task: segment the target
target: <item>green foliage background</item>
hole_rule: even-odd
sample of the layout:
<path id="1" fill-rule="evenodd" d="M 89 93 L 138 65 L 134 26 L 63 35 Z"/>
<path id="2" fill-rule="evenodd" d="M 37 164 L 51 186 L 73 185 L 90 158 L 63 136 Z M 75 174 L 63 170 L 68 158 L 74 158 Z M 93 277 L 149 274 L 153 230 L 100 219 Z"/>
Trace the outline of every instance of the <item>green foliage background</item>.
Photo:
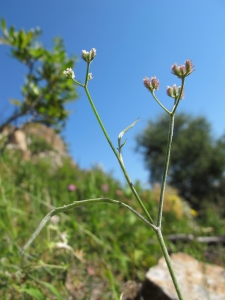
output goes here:
<path id="1" fill-rule="evenodd" d="M 65 106 L 69 102 L 77 99 L 77 95 L 76 88 L 71 80 L 64 80 L 63 71 L 67 68 L 73 68 L 76 60 L 76 56 L 68 57 L 62 38 L 57 38 L 53 39 L 53 50 L 46 49 L 38 39 L 41 34 L 41 28 L 32 29 L 26 32 L 23 29 L 18 31 L 12 26 L 7 29 L 6 23 L 4 19 L 1 20 L 1 27 L 3 35 L 0 39 L 0 44 L 9 46 L 10 50 L 11 56 L 27 66 L 27 72 L 25 82 L 22 88 L 22 100 L 11 99 L 11 103 L 18 109 L 6 120 L 0 124 L 0 132 L 7 125 L 20 118 L 25 116 L 27 120 L 34 122 L 39 122 L 46 125 L 54 127 L 59 133 L 64 126 L 69 114 Z"/>
<path id="2" fill-rule="evenodd" d="M 7 150 L 1 158 L 0 165 L 0 203 L 1 207 L 0 214 L 1 257 L 0 264 L 0 299 L 66 299 L 69 294 L 67 287 L 68 278 L 72 277 L 74 292 L 78 299 L 89 299 L 93 290 L 98 285 L 101 293 L 100 299 L 114 299 L 120 293 L 123 282 L 131 279 L 139 281 L 143 279 L 148 268 L 155 264 L 161 256 L 161 251 L 155 236 L 152 231 L 128 211 L 117 206 L 104 204 L 82 207 L 60 214 L 59 217 L 48 223 L 23 258 L 19 254 L 20 250 L 45 215 L 54 207 L 61 206 L 78 200 L 104 196 L 124 201 L 139 211 L 139 207 L 127 187 L 122 185 L 109 174 L 107 174 L 97 167 L 89 170 L 83 170 L 71 163 L 70 159 L 65 159 L 62 166 L 57 168 L 50 161 L 48 157 L 39 159 L 36 163 L 23 160 L 20 153 L 15 150 Z M 204 230 L 210 226 L 213 234 L 221 234 L 224 223 L 219 217 L 218 212 L 211 207 L 204 219 L 204 224 L 196 220 L 189 214 L 183 215 L 172 209 L 165 211 L 163 222 L 163 230 L 165 235 L 173 233 L 192 233 L 196 235 L 210 235 Z M 211 256 L 207 256 L 209 249 L 204 245 L 199 245 L 193 242 L 186 245 L 182 244 L 175 245 L 168 242 L 169 251 L 176 252 L 181 250 L 191 254 L 199 259 L 224 264 L 224 253 L 223 248 L 219 247 L 210 248 Z M 143 189 L 137 181 L 135 186 L 151 213 L 156 216 L 157 206 L 157 200 L 151 190 Z M 69 191 L 68 184 L 76 185 L 75 191 Z M 171 194 L 171 199 L 176 199 L 177 194 Z"/>
<path id="3" fill-rule="evenodd" d="M 223 188 L 225 165 L 225 149 L 224 136 L 217 139 L 212 136 L 211 126 L 205 117 L 192 117 L 187 114 L 176 114 L 172 148 L 168 178 L 168 183 L 178 189 L 180 195 L 190 202 L 198 210 L 203 208 L 206 202 L 215 202 L 223 208 L 225 194 Z M 155 121 L 150 121 L 145 129 L 137 138 L 137 149 L 143 153 L 145 161 L 146 167 L 149 171 L 151 183 L 157 182 L 161 182 L 161 178 L 163 171 L 166 149 L 167 138 L 169 125 L 169 119 L 166 115 L 162 115 Z"/>

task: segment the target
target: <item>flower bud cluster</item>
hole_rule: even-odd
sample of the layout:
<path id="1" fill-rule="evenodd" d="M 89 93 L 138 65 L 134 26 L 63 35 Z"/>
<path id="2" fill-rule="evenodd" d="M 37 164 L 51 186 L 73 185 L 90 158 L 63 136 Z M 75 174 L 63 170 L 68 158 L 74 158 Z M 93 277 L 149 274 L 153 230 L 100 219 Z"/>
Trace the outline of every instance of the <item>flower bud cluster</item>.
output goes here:
<path id="1" fill-rule="evenodd" d="M 167 87 L 166 91 L 168 96 L 174 98 L 174 99 L 178 99 L 180 95 L 181 90 L 181 86 L 177 87 L 176 88 L 176 84 L 174 84 L 173 87 L 167 86 Z M 180 99 L 183 99 L 184 97 L 184 91 L 183 89 Z"/>
<path id="2" fill-rule="evenodd" d="M 64 72 L 63 70 L 63 74 L 64 74 L 66 78 L 70 79 L 74 79 L 75 77 L 74 71 L 70 68 L 67 68 Z"/>
<path id="3" fill-rule="evenodd" d="M 172 73 L 178 77 L 180 78 L 184 78 L 191 74 L 193 71 L 194 66 L 193 65 L 191 61 L 190 60 L 186 60 L 185 65 L 181 65 L 179 66 L 176 64 L 172 65 L 171 70 L 172 68 Z"/>
<path id="4" fill-rule="evenodd" d="M 159 80 L 156 79 L 156 76 L 155 76 L 151 78 L 151 80 L 147 77 L 146 77 L 143 79 L 145 87 L 149 90 L 150 90 L 151 94 L 154 90 L 158 90 L 159 88 Z"/>
<path id="5" fill-rule="evenodd" d="M 82 59 L 86 61 L 88 63 L 89 63 L 93 60 L 96 55 L 96 50 L 97 49 L 93 48 L 89 51 L 91 52 L 87 52 L 86 50 L 82 50 Z"/>

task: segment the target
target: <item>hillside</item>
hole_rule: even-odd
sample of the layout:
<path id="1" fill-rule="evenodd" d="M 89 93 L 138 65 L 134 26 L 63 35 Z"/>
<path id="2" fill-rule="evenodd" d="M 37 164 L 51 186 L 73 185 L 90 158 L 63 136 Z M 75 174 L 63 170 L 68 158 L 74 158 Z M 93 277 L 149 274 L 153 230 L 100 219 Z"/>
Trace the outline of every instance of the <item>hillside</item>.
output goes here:
<path id="1" fill-rule="evenodd" d="M 37 125 L 20 131 L 19 136 L 23 136 L 23 146 L 17 142 L 18 132 L 11 137 L 7 146 L 0 159 L 0 201 L 1 209 L 0 228 L 1 244 L 0 299 L 116 299 L 123 288 L 123 284 L 129 280 L 139 282 L 143 279 L 148 268 L 156 264 L 158 260 L 162 255 L 156 237 L 145 224 L 124 208 L 115 205 L 101 204 L 82 207 L 54 216 L 22 258 L 19 254 L 20 250 L 27 241 L 45 215 L 53 208 L 65 205 L 78 200 L 100 197 L 106 197 L 123 201 L 141 212 L 127 186 L 123 186 L 111 174 L 107 174 L 97 166 L 89 170 L 81 170 L 71 159 L 61 138 L 52 133 L 50 129 Z M 211 208 L 206 211 L 204 223 L 196 218 L 195 214 L 178 196 L 174 189 L 167 188 L 165 212 L 163 220 L 163 230 L 165 235 L 183 233 L 198 235 L 222 234 L 223 221 L 218 217 L 217 211 Z M 224 250 L 220 245 L 208 248 L 204 245 L 193 242 L 186 244 L 181 243 L 175 244 L 168 241 L 169 251 L 175 253 L 181 251 L 188 253 L 201 260 L 216 263 L 220 265 L 224 264 Z M 156 216 L 158 190 L 156 186 L 153 191 L 143 189 L 137 181 L 134 185 L 153 216 Z"/>

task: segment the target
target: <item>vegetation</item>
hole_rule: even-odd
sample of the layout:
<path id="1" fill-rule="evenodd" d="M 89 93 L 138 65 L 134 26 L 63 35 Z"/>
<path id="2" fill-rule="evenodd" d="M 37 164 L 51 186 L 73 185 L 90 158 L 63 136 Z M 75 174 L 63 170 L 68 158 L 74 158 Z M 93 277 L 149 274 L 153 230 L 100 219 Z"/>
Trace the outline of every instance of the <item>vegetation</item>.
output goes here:
<path id="1" fill-rule="evenodd" d="M 186 114 L 177 114 L 176 116 L 173 143 L 170 161 L 170 167 L 168 177 L 168 183 L 172 186 L 176 187 L 180 195 L 188 201 L 193 206 L 197 209 L 203 208 L 206 202 L 215 201 L 223 207 L 225 202 L 222 199 L 225 195 L 223 187 L 225 166 L 225 142 L 224 137 L 217 139 L 213 138 L 210 125 L 205 117 L 192 117 Z M 162 171 L 164 166 L 164 162 L 166 151 L 167 129 L 169 125 L 169 118 L 166 116 L 161 116 L 155 121 L 150 121 L 145 129 L 137 138 L 137 149 L 142 152 L 144 156 L 146 167 L 149 171 L 151 183 L 161 182 Z"/>
<path id="2" fill-rule="evenodd" d="M 81 207 L 53 217 L 37 238 L 23 258 L 19 254 L 20 250 L 45 214 L 50 211 L 53 207 L 71 203 L 72 201 L 104 196 L 123 201 L 140 211 L 139 207 L 127 186 L 123 186 L 109 174 L 105 174 L 102 170 L 96 167 L 90 170 L 81 170 L 66 159 L 61 167 L 53 168 L 48 159 L 41 158 L 35 163 L 21 159 L 21 154 L 15 150 L 6 150 L 0 161 L 0 175 L 1 179 L 0 192 L 1 215 L 0 220 L 1 251 L 0 292 L 0 299 L 67 299 L 69 294 L 68 288 L 76 299 L 90 299 L 94 290 L 99 292 L 99 299 L 116 299 L 115 293 L 119 295 L 123 282 L 132 279 L 138 281 L 143 279 L 148 268 L 156 263 L 161 254 L 156 237 L 152 231 L 146 226 L 140 226 L 141 221 L 128 211 L 120 207 L 101 204 L 85 207 Z M 165 198 L 164 231 L 165 235 L 173 233 L 192 233 L 196 235 L 209 235 L 206 229 L 210 226 L 213 234 L 222 234 L 222 228 L 225 224 L 219 217 L 218 212 L 211 210 L 205 217 L 203 225 L 197 224 L 191 211 L 183 210 L 183 201 L 177 195 L 175 190 L 168 190 Z M 184 251 L 193 255 L 199 259 L 224 264 L 224 252 L 214 247 L 210 252 L 215 255 L 203 257 L 209 250 L 205 246 L 198 245 L 194 242 L 186 245 L 180 244 L 175 245 L 167 242 L 171 252 Z M 147 207 L 154 214 L 157 210 L 157 188 L 152 191 L 143 189 L 137 181 L 135 186 Z"/>
<path id="3" fill-rule="evenodd" d="M 40 28 L 32 29 L 26 32 L 23 30 L 16 31 L 14 27 L 7 29 L 6 24 L 3 18 L 1 21 L 1 27 L 3 35 L 0 39 L 0 44 L 9 46 L 11 56 L 23 64 L 27 67 L 27 72 L 25 82 L 22 88 L 22 101 L 15 99 L 11 99 L 11 103 L 15 105 L 16 109 L 9 118 L 0 124 L 0 133 L 5 126 L 20 118 L 24 121 L 24 116 L 26 121 L 35 122 L 39 122 L 48 126 L 53 126 L 59 132 L 64 126 L 69 114 L 65 107 L 66 102 L 77 100 L 77 94 L 71 81 L 65 81 L 62 75 L 64 69 L 75 65 L 76 56 L 68 57 L 63 42 L 62 38 L 55 38 L 53 41 L 53 50 L 48 50 L 37 40 L 41 34 Z"/>

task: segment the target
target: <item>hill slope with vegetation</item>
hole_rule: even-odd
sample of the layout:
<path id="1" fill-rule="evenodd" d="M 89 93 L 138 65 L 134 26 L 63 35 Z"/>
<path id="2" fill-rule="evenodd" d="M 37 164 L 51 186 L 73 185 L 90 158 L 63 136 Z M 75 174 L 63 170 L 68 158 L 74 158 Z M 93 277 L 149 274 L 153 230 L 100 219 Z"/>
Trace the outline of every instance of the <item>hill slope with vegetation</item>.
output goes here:
<path id="1" fill-rule="evenodd" d="M 18 254 L 45 215 L 54 208 L 79 200 L 100 197 L 106 197 L 123 201 L 139 211 L 139 207 L 128 188 L 116 180 L 111 174 L 107 174 L 100 168 L 96 166 L 89 170 L 82 170 L 67 157 L 62 158 L 62 164 L 56 167 L 52 165 L 47 156 L 37 156 L 37 152 L 42 152 L 46 150 L 46 144 L 33 139 L 33 143 L 39 145 L 38 151 L 34 151 L 36 159 L 24 160 L 21 152 L 16 149 L 12 150 L 6 149 L 0 159 L 0 200 L 1 210 L 0 233 L 2 242 L 0 246 L 1 258 L 0 280 L 1 284 L 0 295 L 1 299 L 68 299 L 69 295 L 74 299 L 117 299 L 121 291 L 124 282 L 131 280 L 139 282 L 143 279 L 148 268 L 156 264 L 158 260 L 162 255 L 156 237 L 150 229 L 130 212 L 119 206 L 103 204 L 82 207 L 54 216 L 40 234 L 23 257 Z M 166 204 L 163 224 L 167 224 L 163 229 L 165 235 L 183 233 L 198 235 L 222 234 L 223 223 L 218 214 L 212 207 L 205 211 L 204 219 L 198 220 L 196 212 L 190 209 L 177 194 L 176 190 L 168 188 L 165 197 Z M 215 246 L 211 248 L 193 241 L 186 244 L 179 243 L 175 245 L 168 241 L 169 252 L 185 251 L 199 259 L 220 264 L 224 264 L 224 252 L 222 246 Z M 152 191 L 141 188 L 140 183 L 136 182 L 135 186 L 149 210 L 156 216 L 158 192 L 157 185 Z M 35 145 L 31 143 L 29 147 L 33 149 Z"/>

